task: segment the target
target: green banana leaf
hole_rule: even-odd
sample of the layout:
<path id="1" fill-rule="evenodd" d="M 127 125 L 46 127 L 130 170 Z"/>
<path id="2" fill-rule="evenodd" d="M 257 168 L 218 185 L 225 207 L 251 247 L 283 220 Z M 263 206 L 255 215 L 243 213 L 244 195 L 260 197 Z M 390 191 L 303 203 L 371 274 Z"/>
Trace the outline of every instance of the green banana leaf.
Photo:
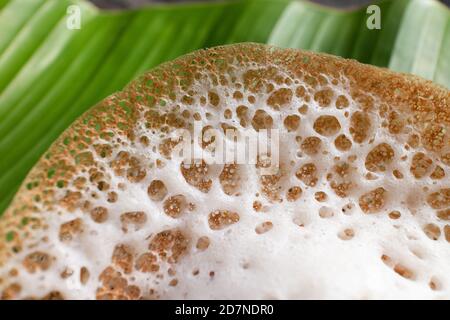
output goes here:
<path id="1" fill-rule="evenodd" d="M 160 4 L 130 11 L 102 11 L 84 0 L 0 0 L 0 214 L 6 208 L 26 174 L 54 140 L 73 120 L 101 99 L 122 88 L 136 76 L 158 64 L 199 48 L 246 41 L 260 42 L 285 47 L 293 47 L 330 53 L 399 71 L 415 73 L 450 88 L 450 11 L 446 6 L 434 0 L 388 0 L 378 3 L 381 9 L 381 29 L 370 30 L 365 26 L 368 15 L 365 8 L 346 11 L 327 8 L 304 1 L 274 0 L 243 0 L 166 5 Z M 81 30 L 67 29 L 67 7 L 75 4 L 81 9 Z"/>

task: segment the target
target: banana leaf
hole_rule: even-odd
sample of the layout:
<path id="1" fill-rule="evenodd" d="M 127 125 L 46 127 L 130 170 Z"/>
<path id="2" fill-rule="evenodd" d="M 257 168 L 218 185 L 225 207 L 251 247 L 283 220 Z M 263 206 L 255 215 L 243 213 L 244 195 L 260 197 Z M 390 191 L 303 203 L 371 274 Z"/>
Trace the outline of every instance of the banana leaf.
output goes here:
<path id="1" fill-rule="evenodd" d="M 276 0 L 243 0 L 181 4 L 157 4 L 129 11 L 102 11 L 84 0 L 0 0 L 0 214 L 7 206 L 27 173 L 54 140 L 73 120 L 101 99 L 122 88 L 137 75 L 163 62 L 196 49 L 223 44 L 250 41 L 329 53 L 400 71 L 414 73 L 450 88 L 450 10 L 435 0 L 388 0 L 377 3 L 381 10 L 381 29 L 370 30 L 366 26 L 368 15 L 365 8 L 349 10 L 337 10 L 302 1 Z M 81 29 L 72 29 L 67 27 L 69 5 L 76 5 L 80 9 Z"/>

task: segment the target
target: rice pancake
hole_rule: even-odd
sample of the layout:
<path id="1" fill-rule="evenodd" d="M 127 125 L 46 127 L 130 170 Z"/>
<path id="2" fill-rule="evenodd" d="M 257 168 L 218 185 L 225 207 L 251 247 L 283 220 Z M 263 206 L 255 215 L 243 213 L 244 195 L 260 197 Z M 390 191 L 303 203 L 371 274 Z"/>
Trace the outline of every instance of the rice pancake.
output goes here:
<path id="1" fill-rule="evenodd" d="M 32 169 L 10 207 L 0 219 L 0 293 L 2 299 L 327 299 L 450 298 L 450 91 L 413 75 L 402 74 L 329 55 L 256 44 L 237 44 L 198 51 L 157 67 L 132 82 L 122 91 L 107 98 L 84 114 L 67 129 Z M 188 164 L 174 150 L 181 141 L 173 136 L 180 128 L 192 133 L 195 123 L 223 134 L 226 128 L 240 134 L 277 130 L 279 137 L 279 157 L 276 170 L 270 174 L 261 172 L 266 163 L 259 157 L 255 163 L 211 163 L 204 161 Z M 208 153 L 210 141 L 192 139 Z"/>

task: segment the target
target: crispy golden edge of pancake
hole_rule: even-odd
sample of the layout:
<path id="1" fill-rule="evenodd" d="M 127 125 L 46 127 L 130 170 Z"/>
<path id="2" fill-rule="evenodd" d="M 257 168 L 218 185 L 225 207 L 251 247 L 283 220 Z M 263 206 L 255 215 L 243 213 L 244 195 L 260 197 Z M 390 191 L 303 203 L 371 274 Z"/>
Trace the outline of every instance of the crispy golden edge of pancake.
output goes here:
<path id="1" fill-rule="evenodd" d="M 384 105 L 395 106 L 397 112 L 406 116 L 413 116 L 411 125 L 421 135 L 420 144 L 437 158 L 442 157 L 449 147 L 449 141 L 435 141 L 450 129 L 450 91 L 431 82 L 412 75 L 396 73 L 388 70 L 325 54 L 320 54 L 293 49 L 282 49 L 265 45 L 248 43 L 225 46 L 204 50 L 200 50 L 159 66 L 135 80 L 123 90 L 105 99 L 85 113 L 68 128 L 50 148 L 30 172 L 10 206 L 0 220 L 0 267 L 12 256 L 22 251 L 25 241 L 38 229 L 46 229 L 45 221 L 40 216 L 41 207 L 51 211 L 57 204 L 55 193 L 66 187 L 67 182 L 78 173 L 93 166 L 94 160 L 88 146 L 99 137 L 106 141 L 111 141 L 115 135 L 121 135 L 132 141 L 136 139 L 133 129 L 141 114 L 147 112 L 154 113 L 155 121 L 150 125 L 157 130 L 164 125 L 171 127 L 183 127 L 184 123 L 175 114 L 160 120 L 157 114 L 159 106 L 174 100 L 179 90 L 188 90 L 199 71 L 217 75 L 218 83 L 221 74 L 236 66 L 236 60 L 241 64 L 252 62 L 264 66 L 276 66 L 295 76 L 308 75 L 312 80 L 323 74 L 336 79 L 345 76 L 349 81 L 350 94 L 360 105 L 363 111 L 376 111 Z M 375 95 L 381 103 L 375 103 L 367 94 Z M 260 80 L 257 73 L 253 85 Z M 268 73 L 261 73 L 262 77 L 267 77 Z M 71 210 L 69 201 L 67 211 Z"/>

